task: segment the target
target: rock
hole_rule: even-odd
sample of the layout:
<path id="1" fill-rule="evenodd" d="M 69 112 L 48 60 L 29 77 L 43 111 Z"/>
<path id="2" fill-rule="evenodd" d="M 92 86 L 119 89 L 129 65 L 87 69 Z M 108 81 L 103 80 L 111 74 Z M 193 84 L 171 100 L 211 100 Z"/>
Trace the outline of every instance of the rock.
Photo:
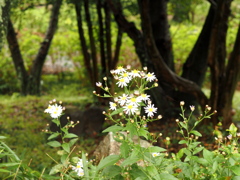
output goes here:
<path id="1" fill-rule="evenodd" d="M 98 162 L 103 158 L 109 156 L 109 155 L 120 154 L 120 145 L 122 144 L 114 140 L 113 134 L 114 133 L 110 132 L 105 137 L 99 144 L 95 151 L 94 150 L 93 156 L 95 156 L 97 162 Z M 146 148 L 151 146 L 151 145 L 148 141 L 144 140 L 141 139 L 140 141 L 141 147 L 146 147 Z M 137 136 L 134 136 L 133 138 L 133 142 L 137 144 L 138 143 L 138 139 Z M 120 132 L 125 136 L 126 136 L 126 132 Z M 139 165 L 143 165 L 143 162 L 138 162 Z"/>

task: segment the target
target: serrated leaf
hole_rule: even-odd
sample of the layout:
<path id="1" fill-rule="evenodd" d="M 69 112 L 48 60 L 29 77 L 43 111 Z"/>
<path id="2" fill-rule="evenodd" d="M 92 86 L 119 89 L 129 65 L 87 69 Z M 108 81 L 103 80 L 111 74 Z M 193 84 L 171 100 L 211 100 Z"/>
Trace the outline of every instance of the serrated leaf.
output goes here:
<path id="1" fill-rule="evenodd" d="M 68 133 L 63 137 L 66 138 L 77 138 L 79 136 L 77 135 L 72 133 Z"/>
<path id="2" fill-rule="evenodd" d="M 191 131 L 189 132 L 195 135 L 195 136 L 202 137 L 202 134 L 195 130 L 193 130 Z"/>
<path id="3" fill-rule="evenodd" d="M 107 129 L 103 130 L 103 133 L 108 132 L 117 132 L 122 130 L 123 128 L 123 127 L 115 125 L 108 127 Z"/>
<path id="4" fill-rule="evenodd" d="M 111 155 L 109 156 L 108 156 L 101 160 L 97 167 L 97 171 L 98 171 L 108 166 L 113 165 L 120 160 L 120 156 L 118 155 Z"/>
<path id="5" fill-rule="evenodd" d="M 54 138 L 58 137 L 60 133 L 57 132 L 52 134 L 48 137 L 48 140 L 54 139 Z"/>
<path id="6" fill-rule="evenodd" d="M 66 152 L 70 153 L 70 148 L 69 143 L 64 143 L 61 145 L 62 147 Z"/>
<path id="7" fill-rule="evenodd" d="M 49 146 L 54 147 L 60 147 L 61 145 L 62 144 L 57 141 L 51 141 L 47 143 Z"/>

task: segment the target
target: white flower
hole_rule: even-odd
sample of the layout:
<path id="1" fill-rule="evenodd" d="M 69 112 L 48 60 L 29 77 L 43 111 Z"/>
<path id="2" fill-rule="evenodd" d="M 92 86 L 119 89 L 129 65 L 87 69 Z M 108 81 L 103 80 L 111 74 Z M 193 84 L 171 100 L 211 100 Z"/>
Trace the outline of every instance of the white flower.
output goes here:
<path id="1" fill-rule="evenodd" d="M 123 95 L 119 97 L 119 103 L 122 107 L 127 101 L 128 97 L 126 94 L 123 94 Z"/>
<path id="2" fill-rule="evenodd" d="M 130 74 L 130 76 L 135 78 L 136 77 L 141 77 L 138 70 L 134 69 L 136 70 L 132 70 Z"/>
<path id="3" fill-rule="evenodd" d="M 127 71 L 121 66 L 118 66 L 116 70 L 114 70 L 114 73 L 119 74 Z"/>
<path id="4" fill-rule="evenodd" d="M 160 153 L 157 153 L 155 152 L 151 154 L 153 155 L 151 156 L 155 157 L 160 156 Z"/>
<path id="5" fill-rule="evenodd" d="M 120 79 L 119 80 L 116 84 L 119 85 L 117 86 L 123 88 L 124 87 L 128 85 L 126 84 L 130 81 L 126 80 L 128 79 L 122 78 Z"/>
<path id="6" fill-rule="evenodd" d="M 96 82 L 96 86 L 98 87 L 102 87 L 102 83 L 100 82 Z"/>
<path id="7" fill-rule="evenodd" d="M 53 108 L 53 105 L 49 105 L 47 109 L 46 108 L 44 112 L 47 113 L 51 113 Z"/>
<path id="8" fill-rule="evenodd" d="M 139 104 L 141 101 L 141 99 L 134 97 L 130 97 L 132 98 L 128 99 L 127 104 L 131 104 L 137 106 L 139 106 Z"/>
<path id="9" fill-rule="evenodd" d="M 140 98 L 140 100 L 145 102 L 150 100 L 150 95 L 144 94 L 145 93 L 141 94 L 138 98 L 139 100 Z"/>
<path id="10" fill-rule="evenodd" d="M 79 159 L 78 163 L 77 163 L 76 167 L 74 166 L 72 166 L 72 169 L 76 172 L 78 176 L 84 176 L 84 170 L 81 168 L 83 168 L 83 164 L 82 159 Z"/>
<path id="11" fill-rule="evenodd" d="M 150 82 L 151 82 L 156 79 L 156 75 L 155 77 L 154 73 L 152 73 L 148 72 L 146 75 L 146 80 Z"/>
<path id="12" fill-rule="evenodd" d="M 195 110 L 195 106 L 191 105 L 190 106 L 191 111 L 194 111 Z"/>
<path id="13" fill-rule="evenodd" d="M 127 105 L 123 107 L 126 114 L 129 115 L 133 114 L 138 110 L 136 105 L 132 104 L 127 104 Z"/>
<path id="14" fill-rule="evenodd" d="M 61 105 L 59 105 L 55 104 L 55 106 L 54 104 L 50 113 L 50 116 L 55 119 L 56 118 L 60 117 L 62 113 L 63 109 Z"/>
<path id="15" fill-rule="evenodd" d="M 152 117 L 155 115 L 152 113 L 156 113 L 157 109 L 157 108 L 154 107 L 154 104 L 149 104 L 148 106 L 144 107 L 145 110 L 145 114 L 146 112 L 148 117 Z"/>
<path id="16" fill-rule="evenodd" d="M 124 73 L 120 74 L 120 79 L 123 78 L 125 79 L 127 83 L 132 79 L 128 72 L 122 72 Z"/>
<path id="17" fill-rule="evenodd" d="M 110 104 L 110 110 L 116 110 L 116 108 L 117 104 L 113 102 L 108 103 Z"/>

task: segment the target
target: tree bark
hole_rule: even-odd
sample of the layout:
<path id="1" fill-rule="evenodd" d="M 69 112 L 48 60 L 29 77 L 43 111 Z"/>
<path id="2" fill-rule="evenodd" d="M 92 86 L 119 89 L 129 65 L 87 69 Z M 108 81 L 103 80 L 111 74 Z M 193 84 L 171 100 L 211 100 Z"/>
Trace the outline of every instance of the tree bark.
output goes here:
<path id="1" fill-rule="evenodd" d="M 84 64 L 86 68 L 89 78 L 91 82 L 91 85 L 94 80 L 93 75 L 93 74 L 91 66 L 90 54 L 89 54 L 86 41 L 84 34 L 83 26 L 82 21 L 83 21 L 81 11 L 82 13 L 81 8 L 81 6 L 79 2 L 75 2 L 75 10 L 77 18 L 78 28 L 79 39 L 81 44 L 82 53 L 83 53 Z"/>
<path id="2" fill-rule="evenodd" d="M 59 13 L 62 2 L 62 0 L 59 0 L 54 2 L 51 12 L 51 15 L 47 32 L 46 33 L 44 40 L 41 44 L 41 46 L 35 59 L 34 60 L 33 64 L 29 78 L 28 89 L 28 93 L 32 95 L 40 95 L 40 84 L 42 68 L 44 63 L 54 35 L 57 29 Z"/>
<path id="3" fill-rule="evenodd" d="M 27 95 L 28 93 L 27 89 L 28 83 L 28 74 L 24 65 L 24 61 L 21 53 L 14 28 L 11 20 L 9 18 L 8 25 L 7 38 L 8 44 L 11 54 L 14 65 L 16 71 L 17 77 L 18 78 L 20 82 L 21 94 L 23 95 Z"/>

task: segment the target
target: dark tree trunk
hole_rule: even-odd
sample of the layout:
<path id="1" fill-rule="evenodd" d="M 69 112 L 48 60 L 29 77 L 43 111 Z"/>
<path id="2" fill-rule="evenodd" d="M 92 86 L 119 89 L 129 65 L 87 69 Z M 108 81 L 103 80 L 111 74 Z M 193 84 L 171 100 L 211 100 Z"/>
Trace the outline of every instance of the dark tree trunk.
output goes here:
<path id="1" fill-rule="evenodd" d="M 62 0 L 59 0 L 54 2 L 51 12 L 51 15 L 47 32 L 46 33 L 44 40 L 41 44 L 41 46 L 35 59 L 32 66 L 31 73 L 29 77 L 28 89 L 28 93 L 34 95 L 40 95 L 40 84 L 42 68 L 44 63 L 54 35 L 57 29 L 59 14 L 60 9 L 62 2 Z"/>
<path id="2" fill-rule="evenodd" d="M 202 87 L 207 69 L 208 66 L 207 61 L 208 52 L 211 32 L 212 24 L 213 24 L 214 16 L 215 11 L 212 5 L 209 11 L 206 19 L 201 32 L 195 44 L 186 61 L 183 66 L 183 70 L 182 77 L 191 81 L 195 82 L 198 86 Z M 194 96 L 184 93 L 176 93 L 175 97 L 181 97 L 185 102 L 186 106 L 192 105 L 196 105 L 198 104 Z"/>
<path id="3" fill-rule="evenodd" d="M 79 39 L 81 44 L 82 54 L 83 52 L 84 64 L 86 69 L 90 80 L 92 85 L 93 80 L 94 81 L 91 65 L 90 54 L 89 54 L 87 46 L 83 28 L 82 21 L 83 18 L 82 17 L 81 4 L 78 2 L 75 3 L 75 8 L 77 19 L 78 27 Z"/>
<path id="4" fill-rule="evenodd" d="M 98 76 L 97 61 L 97 57 L 96 48 L 95 43 L 96 45 L 95 39 L 93 33 L 92 23 L 89 9 L 89 4 L 88 0 L 84 0 L 84 6 L 86 18 L 86 22 L 87 22 L 89 38 L 90 41 L 91 53 L 92 68 L 93 72 L 92 70 L 93 76 L 93 81 L 92 83 L 93 87 L 95 86 L 95 82 L 99 81 L 98 80 Z"/>
<path id="5" fill-rule="evenodd" d="M 149 2 L 149 8 L 152 10 L 149 13 L 151 21 L 152 32 L 155 43 L 158 50 L 167 66 L 173 71 L 174 71 L 174 67 L 173 54 L 171 38 L 169 29 L 169 25 L 167 17 L 167 0 L 152 0 L 150 1 Z"/>
<path id="6" fill-rule="evenodd" d="M 99 30 L 99 34 L 100 50 L 101 63 L 102 71 L 102 75 L 105 76 L 106 76 L 107 71 L 106 66 L 106 58 L 105 49 L 104 32 L 103 18 L 102 11 L 102 2 L 103 1 L 99 0 L 97 2 L 97 12 L 98 16 Z"/>
<path id="7" fill-rule="evenodd" d="M 220 104 L 222 96 L 224 96 L 225 91 L 223 90 L 225 85 L 223 82 L 224 82 L 226 76 L 225 72 L 226 46 L 226 37 L 228 26 L 228 18 L 230 14 L 230 9 L 231 1 L 221 0 L 217 1 L 217 7 L 211 32 L 211 36 L 209 48 L 208 61 L 211 73 L 211 93 L 210 97 L 209 104 L 214 110 L 218 110 L 222 109 L 223 104 Z M 213 117 L 211 122 L 215 125 L 218 123 L 219 119 L 219 115 Z"/>
<path id="8" fill-rule="evenodd" d="M 123 33 L 121 29 L 119 27 L 118 31 L 116 43 L 114 56 L 110 67 L 110 71 L 111 69 L 115 69 L 119 60 L 120 51 L 122 43 L 122 35 Z"/>
<path id="9" fill-rule="evenodd" d="M 27 90 L 28 82 L 28 74 L 26 70 L 24 65 L 24 61 L 21 53 L 14 28 L 12 23 L 10 19 L 9 18 L 8 24 L 7 39 L 9 47 L 14 65 L 17 75 L 18 80 L 19 78 L 21 89 L 21 93 L 22 95 L 26 95 L 28 94 Z"/>

